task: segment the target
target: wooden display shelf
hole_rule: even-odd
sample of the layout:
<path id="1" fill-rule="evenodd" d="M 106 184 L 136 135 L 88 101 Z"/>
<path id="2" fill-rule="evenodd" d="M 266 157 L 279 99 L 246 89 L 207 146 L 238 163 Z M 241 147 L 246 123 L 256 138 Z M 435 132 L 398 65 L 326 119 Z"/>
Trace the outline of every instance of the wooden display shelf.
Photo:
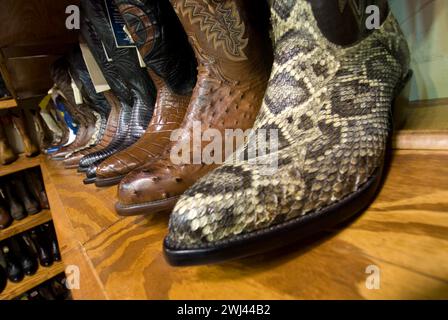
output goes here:
<path id="1" fill-rule="evenodd" d="M 46 160 L 41 164 L 63 259 L 66 265 L 77 265 L 80 271 L 80 289 L 71 291 L 74 299 L 290 299 L 448 299 L 448 166 L 448 151 L 399 151 L 394 151 L 390 170 L 380 193 L 374 203 L 354 220 L 291 246 L 261 255 L 215 265 L 175 268 L 168 265 L 163 256 L 163 240 L 167 233 L 169 214 L 161 214 L 133 217 L 120 217 L 115 213 L 116 187 L 102 188 L 82 184 L 84 176 L 73 170 L 64 170 L 62 163 Z M 371 290 L 366 285 L 370 275 L 368 271 L 372 266 L 380 269 L 380 290 Z"/>
<path id="2" fill-rule="evenodd" d="M 40 166 L 41 163 L 44 155 L 40 155 L 36 157 L 30 158 L 25 157 L 24 155 L 20 155 L 18 159 L 14 162 L 10 164 L 6 165 L 0 165 L 0 177 L 24 170 L 34 167 Z"/>
<path id="3" fill-rule="evenodd" d="M 438 100 L 422 101 L 413 102 L 399 107 L 400 119 L 396 125 L 396 131 L 393 140 L 393 145 L 395 149 L 408 150 L 448 150 L 448 99 L 436 99 Z"/>
<path id="4" fill-rule="evenodd" d="M 18 283 L 14 283 L 9 281 L 6 287 L 2 293 L 0 293 L 0 300 L 10 300 L 15 298 L 39 285 L 48 280 L 64 272 L 65 268 L 63 262 L 55 262 L 52 266 L 48 267 L 44 267 L 40 266 L 36 274 L 32 276 L 26 276 L 22 281 Z"/>
<path id="5" fill-rule="evenodd" d="M 48 210 L 44 210 L 36 215 L 29 216 L 22 220 L 18 221 L 14 221 L 12 225 L 5 229 L 0 231 L 0 241 L 6 239 L 23 232 L 50 221 L 52 220 L 51 212 Z"/>
<path id="6" fill-rule="evenodd" d="M 17 103 L 15 99 L 7 99 L 5 100 L 0 100 L 0 110 L 2 109 L 6 109 L 13 108 L 17 107 Z"/>

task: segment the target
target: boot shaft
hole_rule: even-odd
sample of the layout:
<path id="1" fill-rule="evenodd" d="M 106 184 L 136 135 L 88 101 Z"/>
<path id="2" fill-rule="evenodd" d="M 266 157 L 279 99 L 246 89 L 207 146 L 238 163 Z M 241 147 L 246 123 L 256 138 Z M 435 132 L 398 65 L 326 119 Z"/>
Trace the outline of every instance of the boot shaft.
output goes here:
<path id="1" fill-rule="evenodd" d="M 191 44 L 195 52 L 199 67 L 200 73 L 211 73 L 218 79 L 230 82 L 247 82 L 264 76 L 266 68 L 271 66 L 271 49 L 268 34 L 267 17 L 265 12 L 259 9 L 263 7 L 265 2 L 236 0 L 221 1 L 217 0 L 170 0 L 189 38 Z"/>
<path id="2" fill-rule="evenodd" d="M 174 94 L 183 95 L 191 94 L 196 81 L 196 63 L 193 51 L 188 42 L 187 37 L 172 7 L 168 1 L 130 0 L 116 0 L 115 2 L 122 15 L 146 65 L 151 71 L 151 73 L 155 73 Z M 152 77 L 153 80 L 157 87 L 157 81 Z"/>

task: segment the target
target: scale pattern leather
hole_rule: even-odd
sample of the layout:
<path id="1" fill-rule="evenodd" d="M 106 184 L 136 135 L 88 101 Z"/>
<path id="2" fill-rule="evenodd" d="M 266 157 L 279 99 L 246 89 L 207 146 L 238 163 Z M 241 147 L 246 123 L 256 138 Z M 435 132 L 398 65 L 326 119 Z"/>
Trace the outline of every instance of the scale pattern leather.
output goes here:
<path id="1" fill-rule="evenodd" d="M 184 118 L 196 79 L 196 64 L 193 53 L 187 38 L 177 17 L 169 2 L 160 2 L 132 0 L 120 0 L 116 3 L 146 64 L 149 73 L 157 88 L 157 99 L 153 116 L 144 135 L 134 144 L 128 148 L 114 155 L 99 165 L 96 172 L 98 178 L 111 178 L 123 176 L 133 170 L 159 157 L 170 143 L 170 136 L 172 131 L 179 128 Z"/>
<path id="2" fill-rule="evenodd" d="M 83 157 L 92 153 L 97 152 L 102 150 L 112 143 L 116 135 L 118 127 L 119 122 L 120 110 L 120 103 L 116 96 L 109 90 L 109 91 L 103 93 L 104 96 L 111 108 L 107 121 L 105 131 L 101 140 L 97 145 L 91 148 L 80 151 L 74 154 L 70 157 L 64 160 L 64 166 L 67 168 L 74 168 L 78 167 L 80 161 Z"/>
<path id="3" fill-rule="evenodd" d="M 359 189 L 383 163 L 386 145 L 391 128 L 390 118 L 391 106 L 396 89 L 408 73 L 409 51 L 405 40 L 394 17 L 390 14 L 383 25 L 361 41 L 349 47 L 342 47 L 329 42 L 319 30 L 308 2 L 301 0 L 275 0 L 271 9 L 274 30 L 275 52 L 274 66 L 261 110 L 256 120 L 255 129 L 268 128 L 278 129 L 279 147 L 276 153 L 268 153 L 268 157 L 278 157 L 278 168 L 273 175 L 264 175 L 263 171 L 266 167 L 251 163 L 247 160 L 228 162 L 200 180 L 181 197 L 172 213 L 166 245 L 171 248 L 193 248 L 215 246 L 233 239 L 241 239 L 250 234 L 308 214 L 322 209 L 341 200 Z M 238 152 L 244 152 L 247 146 L 243 146 Z"/>
<path id="4" fill-rule="evenodd" d="M 198 79 L 184 120 L 181 127 L 182 134 L 178 141 L 172 142 L 167 150 L 180 146 L 187 141 L 191 141 L 194 123 L 199 120 L 202 132 L 212 127 L 224 135 L 225 129 L 240 129 L 245 130 L 252 127 L 260 107 L 269 76 L 271 61 L 271 45 L 266 33 L 254 31 L 264 27 L 257 9 L 257 4 L 251 1 L 228 0 L 230 1 L 203 0 L 197 1 L 177 0 L 171 2 L 188 36 L 195 53 L 198 64 Z M 119 189 L 119 206 L 133 206 L 178 197 L 197 180 L 217 166 L 202 164 L 173 164 L 170 159 L 170 154 L 167 155 L 132 172 L 122 180 Z"/>
<path id="5" fill-rule="evenodd" d="M 136 50 L 132 48 L 117 48 L 110 24 L 106 16 L 106 9 L 103 1 L 99 0 L 81 2 L 81 10 L 84 18 L 84 22 L 81 31 L 99 64 L 113 92 L 122 100 L 122 111 L 120 117 L 120 123 L 116 141 L 103 150 L 84 157 L 79 164 L 83 167 L 96 166 L 111 155 L 126 148 L 134 143 L 144 134 L 153 114 L 156 95 L 156 89 L 148 74 L 139 64 Z M 104 54 L 103 44 L 113 62 L 104 61 Z"/>

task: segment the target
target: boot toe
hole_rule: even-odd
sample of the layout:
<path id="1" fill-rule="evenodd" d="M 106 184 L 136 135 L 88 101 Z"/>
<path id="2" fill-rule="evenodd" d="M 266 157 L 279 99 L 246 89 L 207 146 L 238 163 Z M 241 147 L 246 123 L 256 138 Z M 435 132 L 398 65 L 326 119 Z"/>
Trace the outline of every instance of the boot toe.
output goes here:
<path id="1" fill-rule="evenodd" d="M 181 178 L 177 171 L 176 167 L 162 163 L 157 163 L 133 172 L 132 172 L 122 180 L 118 190 L 119 203 L 123 205 L 135 205 L 164 200 L 178 196 L 187 188 L 184 184 L 184 179 Z"/>

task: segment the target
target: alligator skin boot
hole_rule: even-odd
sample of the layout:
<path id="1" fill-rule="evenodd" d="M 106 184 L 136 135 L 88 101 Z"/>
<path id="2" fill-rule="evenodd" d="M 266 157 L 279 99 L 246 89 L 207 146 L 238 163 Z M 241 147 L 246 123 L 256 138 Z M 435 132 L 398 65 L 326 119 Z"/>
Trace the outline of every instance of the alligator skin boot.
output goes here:
<path id="1" fill-rule="evenodd" d="M 134 144 L 145 132 L 154 112 L 154 106 L 156 99 L 156 89 L 147 72 L 140 66 L 135 48 L 117 48 L 112 30 L 106 14 L 107 10 L 104 1 L 98 0 L 81 2 L 81 9 L 85 18 L 84 29 L 88 29 L 87 35 L 82 31 L 84 38 L 91 38 L 87 42 L 92 51 L 96 52 L 95 59 L 98 55 L 98 50 L 102 51 L 106 50 L 108 54 L 113 61 L 107 64 L 109 67 L 104 68 L 103 72 L 114 93 L 124 95 L 126 105 L 121 108 L 128 109 L 120 120 L 123 124 L 123 137 L 103 150 L 99 152 L 88 155 L 80 161 L 80 167 L 88 167 L 84 183 L 93 183 L 96 178 L 96 168 L 102 161 L 114 154 Z M 117 90 L 122 87 L 128 88 L 124 93 Z M 100 60 L 99 64 L 105 66 Z"/>
<path id="2" fill-rule="evenodd" d="M 0 120 L 0 165 L 5 165 L 13 163 L 18 157 L 14 152 L 10 146 L 5 130 L 7 120 L 5 122 L 3 117 L 1 117 Z"/>
<path id="3" fill-rule="evenodd" d="M 251 128 L 259 110 L 266 87 L 271 64 L 271 45 L 268 34 L 267 18 L 263 20 L 260 14 L 260 4 L 252 1 L 243 1 L 237 0 L 227 1 L 179 0 L 172 3 L 195 51 L 199 67 L 199 73 L 197 83 L 181 129 L 181 135 L 178 140 L 171 143 L 168 150 L 177 150 L 192 142 L 194 128 L 199 126 L 199 134 L 210 128 L 223 136 L 226 129 L 238 129 L 245 130 Z M 198 179 L 218 165 L 187 161 L 177 164 L 172 163 L 170 152 L 162 158 L 132 172 L 122 180 L 118 191 L 119 201 L 116 206 L 117 212 L 122 215 L 148 214 L 172 209 L 180 195 Z M 210 143 L 198 141 L 200 152 Z M 192 150 L 186 158 L 190 159 L 194 158 Z"/>
<path id="4" fill-rule="evenodd" d="M 22 117 L 22 113 L 21 115 L 17 115 L 11 114 L 12 124 L 13 122 L 14 126 L 19 134 L 23 143 L 24 149 L 24 153 L 26 157 L 34 157 L 38 155 L 39 154 L 39 150 L 35 144 L 33 143 L 28 134 L 25 122 Z"/>
<path id="5" fill-rule="evenodd" d="M 382 13 L 382 22 L 379 29 L 366 33 L 364 20 L 348 31 L 358 34 L 349 41 L 345 38 L 339 40 L 336 28 L 321 28 L 320 25 L 346 14 L 359 18 L 359 12 L 365 12 L 365 8 L 358 8 L 355 1 L 338 1 L 342 4 L 339 8 L 336 1 L 329 1 L 276 0 L 271 7 L 275 45 L 275 58 L 273 71 L 260 113 L 256 119 L 255 129 L 269 128 L 278 130 L 278 149 L 269 150 L 265 157 L 275 159 L 276 167 L 268 174 L 256 155 L 227 162 L 196 183 L 178 202 L 171 216 L 168 235 L 164 242 L 165 256 L 172 265 L 189 265 L 218 262 L 255 254 L 283 246 L 335 225 L 364 210 L 374 198 L 380 186 L 388 140 L 391 134 L 391 104 L 409 75 L 409 52 L 406 41 L 392 13 Z M 252 138 L 238 153 L 242 154 L 256 140 Z M 327 12 L 330 2 L 334 8 Z M 333 37 L 325 35 L 334 30 Z M 386 1 L 375 1 L 382 5 Z"/>
<path id="6" fill-rule="evenodd" d="M 104 161 L 97 169 L 96 185 L 102 187 L 117 184 L 128 173 L 154 159 L 159 158 L 170 142 L 170 136 L 173 131 L 179 128 L 184 118 L 196 80 L 196 63 L 193 52 L 181 25 L 172 7 L 167 0 L 158 2 L 143 0 L 120 0 L 115 2 L 126 22 L 133 38 L 138 47 L 150 74 L 157 88 L 157 99 L 154 114 L 145 134 L 135 144 Z"/>

